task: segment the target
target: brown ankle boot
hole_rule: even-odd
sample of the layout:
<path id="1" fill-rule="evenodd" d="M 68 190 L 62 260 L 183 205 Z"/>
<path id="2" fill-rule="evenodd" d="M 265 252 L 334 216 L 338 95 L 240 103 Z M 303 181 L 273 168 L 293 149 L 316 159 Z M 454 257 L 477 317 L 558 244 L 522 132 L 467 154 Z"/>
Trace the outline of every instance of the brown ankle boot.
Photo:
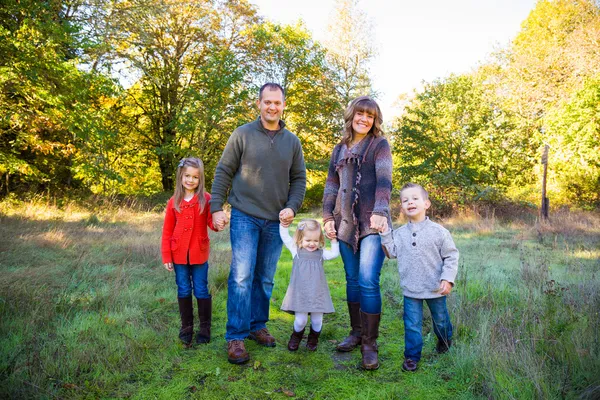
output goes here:
<path id="1" fill-rule="evenodd" d="M 198 311 L 199 318 L 200 324 L 200 328 L 196 335 L 196 344 L 204 344 L 210 342 L 211 334 L 212 307 L 212 297 L 202 299 L 197 299 Z"/>
<path id="2" fill-rule="evenodd" d="M 360 306 L 360 302 L 347 302 L 350 316 L 350 322 L 352 329 L 349 336 L 345 338 L 342 342 L 337 345 L 336 350 L 342 352 L 348 352 L 354 350 L 357 346 L 361 344 L 361 327 Z"/>
<path id="3" fill-rule="evenodd" d="M 378 355 L 378 348 L 376 340 L 377 339 L 381 314 L 370 314 L 366 313 L 361 310 L 362 327 L 363 329 L 361 349 L 362 357 L 362 365 L 365 370 L 374 370 L 379 368 Z"/>
<path id="4" fill-rule="evenodd" d="M 312 326 L 311 326 L 309 334 L 307 340 L 306 346 L 309 351 L 314 351 L 316 350 L 318 345 L 318 341 L 321 331 L 317 331 L 319 332 L 313 330 Z"/>
<path id="5" fill-rule="evenodd" d="M 179 334 L 179 337 L 183 343 L 187 346 L 191 345 L 193 336 L 193 307 L 192 296 L 184 298 L 178 298 L 178 303 L 181 321 L 181 326 Z"/>
<path id="6" fill-rule="evenodd" d="M 293 351 L 297 351 L 299 347 L 299 345 L 303 337 L 303 335 L 305 330 L 304 327 L 301 331 L 297 332 L 293 328 L 293 332 L 288 343 L 288 350 Z"/>

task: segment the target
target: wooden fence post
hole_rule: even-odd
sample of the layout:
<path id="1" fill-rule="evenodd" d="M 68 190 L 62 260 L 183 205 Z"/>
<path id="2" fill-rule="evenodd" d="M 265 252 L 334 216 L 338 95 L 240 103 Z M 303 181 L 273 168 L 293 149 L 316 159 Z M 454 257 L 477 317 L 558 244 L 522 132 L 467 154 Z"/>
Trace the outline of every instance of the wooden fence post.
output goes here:
<path id="1" fill-rule="evenodd" d="M 544 152 L 542 156 L 543 172 L 542 192 L 541 213 L 541 217 L 547 221 L 549 217 L 549 200 L 546 194 L 547 171 L 548 165 L 548 157 L 549 145 L 546 144 L 544 148 Z"/>

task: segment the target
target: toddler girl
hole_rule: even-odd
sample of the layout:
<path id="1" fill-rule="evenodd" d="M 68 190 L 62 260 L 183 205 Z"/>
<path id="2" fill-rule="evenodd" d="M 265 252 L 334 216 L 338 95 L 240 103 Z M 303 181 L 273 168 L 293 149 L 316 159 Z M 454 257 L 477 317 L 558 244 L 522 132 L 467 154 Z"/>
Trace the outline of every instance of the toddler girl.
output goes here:
<path id="1" fill-rule="evenodd" d="M 323 260 L 335 259 L 339 254 L 339 244 L 334 238 L 331 242 L 331 250 L 324 250 L 324 237 L 320 224 L 314 219 L 305 219 L 299 223 L 293 239 L 291 238 L 287 227 L 280 225 L 280 235 L 283 242 L 293 255 L 293 265 L 289 285 L 281 307 L 282 310 L 295 314 L 294 328 L 287 347 L 291 351 L 297 350 L 302 339 L 309 314 L 311 315 L 311 326 L 306 345 L 308 350 L 313 351 L 317 349 L 319 335 L 321 333 L 323 314 L 335 312 L 324 273 Z"/>
<path id="2" fill-rule="evenodd" d="M 212 306 L 212 300 L 208 290 L 207 279 L 208 273 L 209 243 L 207 226 L 216 231 L 213 224 L 209 206 L 210 194 L 205 192 L 204 181 L 204 167 L 202 161 L 197 158 L 189 157 L 181 160 L 178 165 L 176 176 L 176 182 L 174 194 L 167 203 L 163 228 L 161 250 L 164 267 L 169 271 L 175 271 L 179 309 L 181 320 L 181 328 L 178 336 L 186 346 L 190 346 L 192 342 L 193 330 L 193 310 L 192 291 L 197 300 L 200 328 L 196 335 L 196 344 L 206 343 L 210 341 Z"/>

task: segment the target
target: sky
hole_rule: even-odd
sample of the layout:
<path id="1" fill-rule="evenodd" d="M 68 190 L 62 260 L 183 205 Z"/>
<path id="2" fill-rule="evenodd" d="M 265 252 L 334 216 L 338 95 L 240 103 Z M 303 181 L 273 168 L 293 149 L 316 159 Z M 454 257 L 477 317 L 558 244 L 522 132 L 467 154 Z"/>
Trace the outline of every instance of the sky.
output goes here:
<path id="1" fill-rule="evenodd" d="M 375 44 L 378 54 L 371 65 L 371 75 L 384 118 L 397 115 L 399 108 L 394 105 L 399 96 L 421 86 L 422 82 L 446 77 L 452 73 L 458 74 L 468 72 L 487 59 L 492 52 L 508 45 L 521 29 L 521 25 L 535 5 L 536 0 L 361 0 L 359 6 L 369 17 L 374 28 Z M 270 20 L 291 25 L 301 18 L 316 40 L 324 39 L 336 0 L 304 0 L 300 1 L 282 0 L 249 0 L 258 7 L 259 13 Z"/>

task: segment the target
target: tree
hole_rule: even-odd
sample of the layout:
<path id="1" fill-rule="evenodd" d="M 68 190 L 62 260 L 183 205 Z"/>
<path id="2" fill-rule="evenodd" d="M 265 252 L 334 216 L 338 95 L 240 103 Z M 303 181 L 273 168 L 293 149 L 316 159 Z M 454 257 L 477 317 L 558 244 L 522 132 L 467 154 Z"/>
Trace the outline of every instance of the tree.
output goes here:
<path id="1" fill-rule="evenodd" d="M 494 101 L 493 91 L 487 91 L 485 83 L 481 81 L 481 75 L 457 75 L 425 85 L 422 92 L 416 93 L 405 109 L 405 114 L 396 121 L 394 131 L 395 151 L 399 157 L 398 176 L 402 182 L 415 180 L 429 187 L 434 197 L 447 204 L 459 203 L 464 204 L 480 198 L 492 199 L 510 185 L 515 175 L 522 175 L 527 164 L 527 156 L 521 152 L 524 138 L 516 131 L 509 114 Z"/>
<path id="2" fill-rule="evenodd" d="M 359 0 L 336 0 L 333 16 L 329 25 L 327 38 L 324 42 L 327 52 L 327 61 L 333 73 L 333 83 L 339 97 L 339 107 L 342 113 L 351 100 L 359 96 L 373 94 L 372 85 L 369 73 L 369 65 L 376 53 L 371 32 L 373 31 L 372 26 L 365 13 L 359 9 Z"/>

